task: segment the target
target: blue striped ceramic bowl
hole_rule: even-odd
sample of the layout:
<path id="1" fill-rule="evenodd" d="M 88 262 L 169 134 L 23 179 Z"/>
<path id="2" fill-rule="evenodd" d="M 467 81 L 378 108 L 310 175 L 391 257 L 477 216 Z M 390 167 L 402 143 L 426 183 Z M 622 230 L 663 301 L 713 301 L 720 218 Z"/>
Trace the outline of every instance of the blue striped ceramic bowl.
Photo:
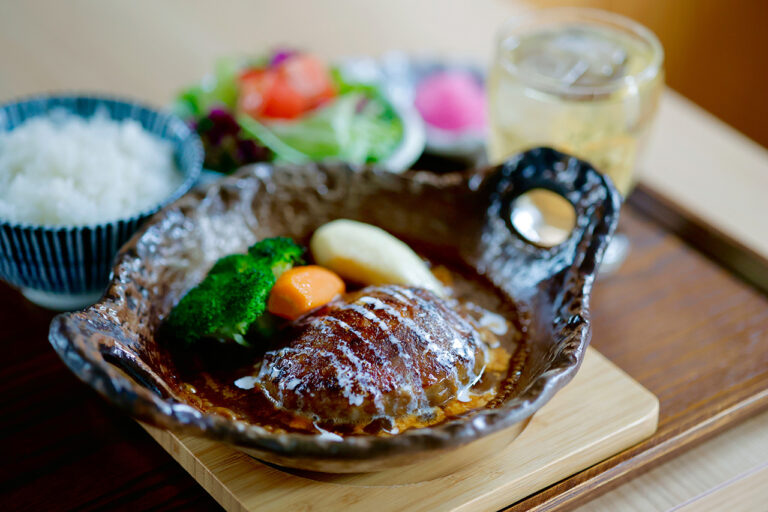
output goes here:
<path id="1" fill-rule="evenodd" d="M 69 309 L 81 307 L 97 300 L 107 284 L 113 258 L 117 251 L 132 235 L 143 221 L 167 204 L 177 199 L 190 190 L 200 176 L 203 158 L 203 147 L 197 135 L 180 119 L 169 113 L 161 112 L 134 102 L 101 96 L 62 95 L 34 97 L 0 106 L 0 131 L 10 131 L 28 119 L 47 114 L 53 110 L 64 110 L 83 117 L 90 117 L 99 109 L 104 109 L 114 120 L 135 119 L 146 130 L 158 137 L 171 141 L 175 148 L 176 164 L 185 177 L 183 183 L 165 200 L 151 209 L 130 217 L 104 223 L 80 226 L 45 226 L 14 223 L 0 220 L 0 278 L 19 288 L 29 300 L 52 309 Z"/>

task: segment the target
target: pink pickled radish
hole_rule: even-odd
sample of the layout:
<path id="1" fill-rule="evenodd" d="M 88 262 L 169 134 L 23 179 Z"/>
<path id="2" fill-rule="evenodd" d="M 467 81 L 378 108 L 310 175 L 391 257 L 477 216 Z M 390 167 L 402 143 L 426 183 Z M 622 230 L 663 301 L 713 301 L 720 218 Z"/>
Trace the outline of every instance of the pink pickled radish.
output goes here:
<path id="1" fill-rule="evenodd" d="M 485 94 L 482 86 L 471 73 L 463 71 L 446 71 L 432 74 L 419 83 L 416 90 L 415 105 L 426 123 L 440 129 L 459 132 L 470 129 L 483 130 L 486 124 L 486 111 Z"/>

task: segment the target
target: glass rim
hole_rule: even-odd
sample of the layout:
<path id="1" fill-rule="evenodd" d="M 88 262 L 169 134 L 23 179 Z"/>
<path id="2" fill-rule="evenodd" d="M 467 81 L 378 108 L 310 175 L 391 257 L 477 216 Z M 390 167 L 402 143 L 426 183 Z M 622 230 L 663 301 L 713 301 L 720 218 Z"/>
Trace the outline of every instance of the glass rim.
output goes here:
<path id="1" fill-rule="evenodd" d="M 520 68 L 507 57 L 497 54 L 499 62 L 507 72 L 518 77 L 525 84 L 546 92 L 570 96 L 591 96 L 609 94 L 626 87 L 634 86 L 653 79 L 659 75 L 664 62 L 664 50 L 658 38 L 654 32 L 640 23 L 625 16 L 600 9 L 580 7 L 553 7 L 533 9 L 507 19 L 497 32 L 496 47 L 498 53 L 506 41 L 515 36 L 513 31 L 527 22 L 553 17 L 552 21 L 575 22 L 582 21 L 597 25 L 617 27 L 651 47 L 652 55 L 649 63 L 644 68 L 613 83 L 605 85 L 578 85 L 562 86 L 559 82 L 545 78 L 539 78 L 520 72 Z M 572 21 L 568 19 L 569 15 L 573 17 Z"/>

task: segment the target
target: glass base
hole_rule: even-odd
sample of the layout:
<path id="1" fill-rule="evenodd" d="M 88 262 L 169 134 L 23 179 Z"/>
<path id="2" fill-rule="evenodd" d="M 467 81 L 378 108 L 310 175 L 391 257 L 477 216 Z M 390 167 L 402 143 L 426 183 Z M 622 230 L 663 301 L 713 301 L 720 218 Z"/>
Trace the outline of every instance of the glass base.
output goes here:
<path id="1" fill-rule="evenodd" d="M 621 266 L 626 259 L 630 249 L 630 243 L 628 237 L 622 233 L 616 233 L 611 240 L 605 252 L 599 268 L 599 276 L 605 276 L 614 274 Z"/>

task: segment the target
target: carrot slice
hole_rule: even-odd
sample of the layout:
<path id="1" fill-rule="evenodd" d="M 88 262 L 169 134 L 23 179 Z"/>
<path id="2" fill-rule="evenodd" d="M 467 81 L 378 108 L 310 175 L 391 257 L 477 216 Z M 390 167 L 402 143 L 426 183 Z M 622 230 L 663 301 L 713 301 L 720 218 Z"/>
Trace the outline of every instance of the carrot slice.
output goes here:
<path id="1" fill-rule="evenodd" d="M 294 267 L 283 273 L 276 281 L 270 293 L 267 306 L 269 312 L 280 317 L 293 320 L 310 311 L 329 302 L 345 291 L 344 281 L 335 273 L 323 267 L 315 265 Z"/>

